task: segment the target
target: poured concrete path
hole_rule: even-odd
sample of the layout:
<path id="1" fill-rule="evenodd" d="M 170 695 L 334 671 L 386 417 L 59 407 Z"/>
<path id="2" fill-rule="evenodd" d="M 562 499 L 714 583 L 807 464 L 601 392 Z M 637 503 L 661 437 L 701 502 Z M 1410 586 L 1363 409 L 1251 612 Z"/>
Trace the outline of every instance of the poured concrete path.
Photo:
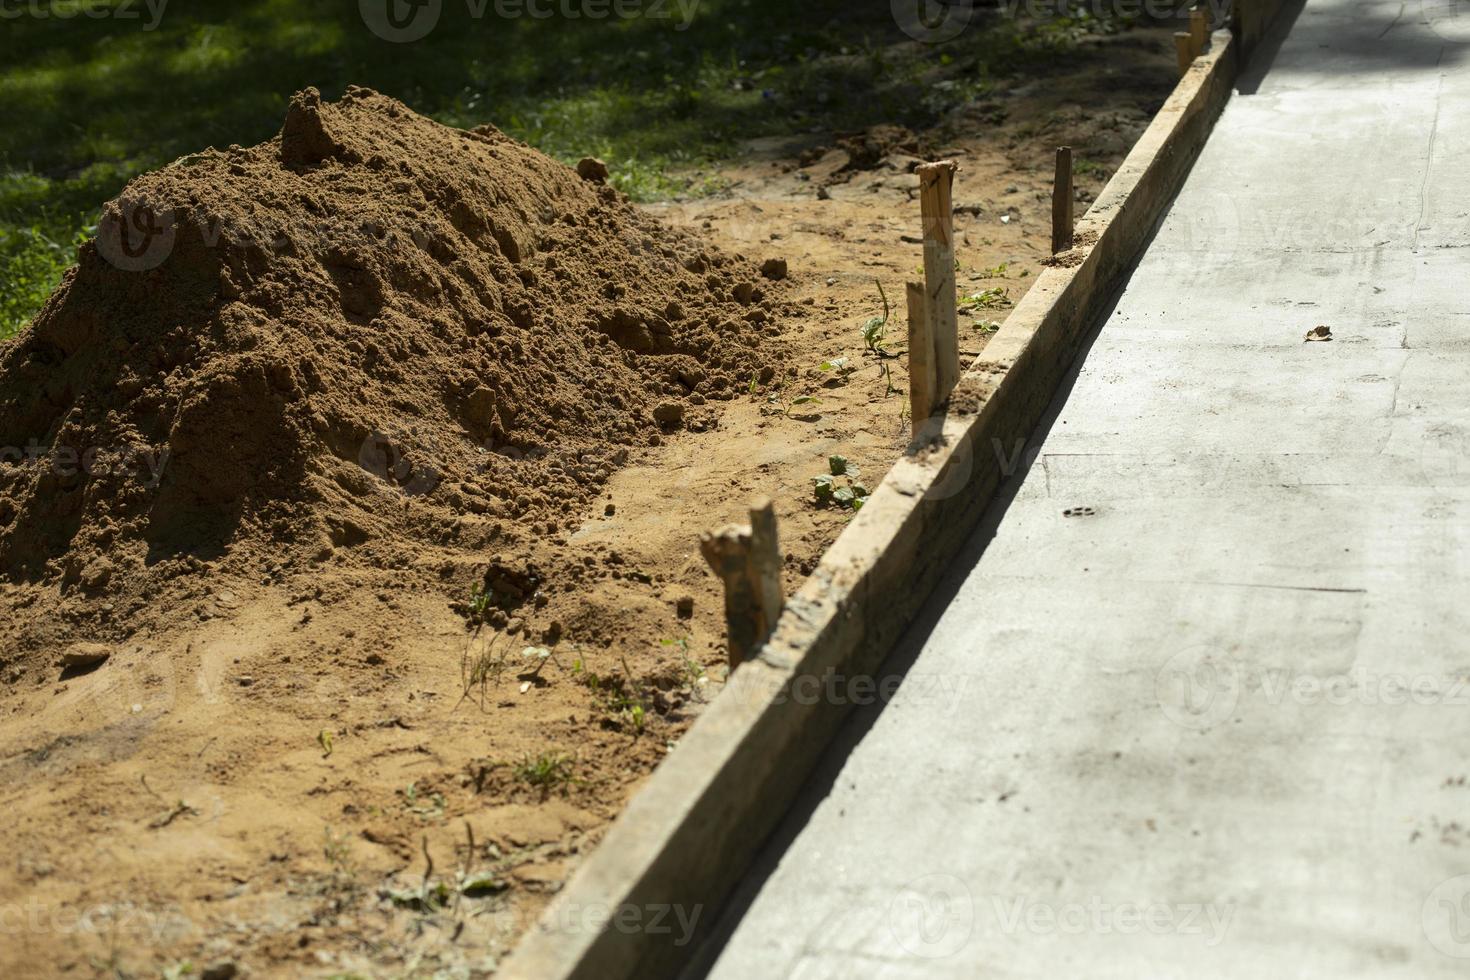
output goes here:
<path id="1" fill-rule="evenodd" d="M 1277 52 L 1268 46 L 1241 82 L 1175 205 L 1084 359 L 1010 500 L 1001 501 L 889 668 L 907 677 L 892 704 L 858 711 L 695 971 L 723 980 L 846 978 L 1470 977 L 1470 279 L 1470 1 L 1309 0 Z M 1331 327 L 1330 342 L 1303 342 L 1316 325 Z"/>

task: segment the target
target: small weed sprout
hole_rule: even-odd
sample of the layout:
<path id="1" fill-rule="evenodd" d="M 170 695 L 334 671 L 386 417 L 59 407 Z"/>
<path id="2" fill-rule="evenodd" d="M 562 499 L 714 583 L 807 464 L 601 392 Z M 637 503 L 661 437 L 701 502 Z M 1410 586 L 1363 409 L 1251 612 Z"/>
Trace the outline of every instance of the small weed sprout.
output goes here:
<path id="1" fill-rule="evenodd" d="M 1008 287 L 992 287 L 966 297 L 960 300 L 960 306 L 969 309 L 994 309 L 1010 305 Z"/>
<path id="2" fill-rule="evenodd" d="M 496 642 L 502 637 L 495 633 L 483 648 L 476 649 L 474 635 L 461 656 L 462 702 L 474 696 L 477 689 L 481 708 L 484 709 L 487 686 L 498 685 L 506 668 L 510 647 L 508 637 L 506 644 L 496 651 Z"/>
<path id="3" fill-rule="evenodd" d="M 895 394 L 901 393 L 899 389 L 894 385 L 892 371 L 890 365 L 885 362 L 880 364 L 880 375 L 885 381 L 884 399 Z"/>
<path id="4" fill-rule="evenodd" d="M 856 372 L 857 368 L 849 362 L 848 357 L 840 356 L 821 362 L 818 366 L 818 370 L 831 375 L 824 383 L 824 387 L 833 388 L 838 387 L 846 383 L 850 376 Z"/>
<path id="5" fill-rule="evenodd" d="M 883 306 L 883 315 L 879 317 L 874 317 L 865 322 L 861 328 L 861 333 L 865 348 L 876 356 L 882 357 L 886 355 L 886 332 L 891 313 L 891 309 L 881 282 L 875 279 L 875 284 L 878 289 Z"/>
<path id="6" fill-rule="evenodd" d="M 856 512 L 863 507 L 869 496 L 869 491 L 858 479 L 858 469 L 843 456 L 834 454 L 828 457 L 828 473 L 812 477 L 814 502 L 821 507 L 833 505 Z M 838 483 L 840 477 L 846 483 Z"/>
<path id="7" fill-rule="evenodd" d="M 566 790 L 574 781 L 574 759 L 570 756 L 553 752 L 544 752 L 535 756 L 527 755 L 515 765 L 512 771 L 515 778 L 542 792 L 543 796 L 554 790 Z"/>
<path id="8" fill-rule="evenodd" d="M 471 620 L 478 625 L 482 625 L 492 600 L 492 591 L 482 584 L 476 588 L 472 595 L 470 603 Z"/>
<path id="9" fill-rule="evenodd" d="M 421 802 L 416 781 L 411 783 L 401 792 L 403 797 L 403 808 L 425 820 L 430 820 L 442 816 L 447 807 L 447 802 L 444 796 L 438 792 L 432 792 Z"/>
<path id="10" fill-rule="evenodd" d="M 790 418 L 794 417 L 800 419 L 805 417 L 792 415 L 793 409 L 803 406 L 820 404 L 820 400 L 816 396 L 808 395 L 802 395 L 792 399 L 783 405 L 778 395 L 772 395 L 769 400 L 774 405 L 782 406 L 768 411 L 763 409 L 761 414 L 772 414 Z"/>
<path id="11" fill-rule="evenodd" d="M 646 726 L 648 693 L 644 687 L 633 685 L 631 672 L 624 658 L 622 674 L 601 676 L 583 666 L 573 671 L 585 686 L 600 697 L 605 726 L 632 731 L 635 736 L 641 734 Z"/>
<path id="12" fill-rule="evenodd" d="M 697 701 L 704 702 L 703 688 L 709 682 L 705 666 L 686 654 L 681 665 L 684 678 L 690 689 L 692 697 Z M 687 650 L 687 639 L 684 646 Z"/>

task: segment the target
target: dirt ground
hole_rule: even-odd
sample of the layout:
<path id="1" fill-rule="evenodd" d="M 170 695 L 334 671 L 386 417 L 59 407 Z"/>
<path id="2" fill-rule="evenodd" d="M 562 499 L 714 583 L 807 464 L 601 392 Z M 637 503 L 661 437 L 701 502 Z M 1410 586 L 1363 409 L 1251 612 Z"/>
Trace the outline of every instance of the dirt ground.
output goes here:
<path id="1" fill-rule="evenodd" d="M 1143 30 L 1096 40 L 1093 55 L 971 106 L 928 133 L 875 132 L 842 146 L 836 133 L 754 146 L 722 172 L 730 188 L 720 196 L 654 207 L 664 219 L 756 261 L 778 254 L 790 263 L 788 301 L 804 312 L 778 324 L 792 355 L 772 392 L 707 405 L 681 433 L 635 453 L 567 529 L 527 538 L 516 557 L 535 561 L 541 600 L 498 627 L 466 625 L 472 587 L 501 556 L 432 547 L 382 567 L 352 565 L 253 580 L 210 580 L 171 628 L 139 632 L 95 670 L 56 672 L 42 684 L 13 682 L 0 691 L 0 771 L 10 871 L 0 879 L 0 976 L 193 976 L 212 966 L 249 975 L 483 975 L 493 968 L 721 685 L 725 674 L 720 590 L 696 550 L 699 532 L 736 519 L 757 493 L 776 500 L 788 593 L 795 590 L 851 514 L 813 504 L 813 479 L 841 454 L 874 486 L 907 442 L 902 286 L 921 266 L 915 159 L 957 159 L 956 220 L 962 298 L 962 350 L 973 355 L 1035 278 L 1048 251 L 1052 150 L 1065 142 L 1076 151 L 1080 215 L 1173 86 L 1173 46 L 1167 30 Z M 884 313 L 878 283 L 893 305 L 881 356 L 866 348 L 861 326 Z M 25 586 L 5 583 L 2 594 L 13 601 Z"/>

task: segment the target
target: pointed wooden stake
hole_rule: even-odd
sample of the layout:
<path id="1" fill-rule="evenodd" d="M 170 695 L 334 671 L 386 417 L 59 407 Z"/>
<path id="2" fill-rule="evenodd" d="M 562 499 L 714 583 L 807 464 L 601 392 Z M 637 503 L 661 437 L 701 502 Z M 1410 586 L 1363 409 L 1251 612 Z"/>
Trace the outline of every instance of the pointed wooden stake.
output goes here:
<path id="1" fill-rule="evenodd" d="M 732 671 L 751 657 L 770 635 L 784 605 L 780 579 L 781 561 L 773 503 L 768 498 L 761 498 L 752 505 L 750 525 L 732 525 L 701 535 L 700 548 L 705 560 L 724 583 L 729 666 Z"/>
<path id="2" fill-rule="evenodd" d="M 1074 197 L 1072 149 L 1064 146 L 1057 149 L 1056 155 L 1052 210 L 1052 254 L 1071 249 L 1074 235 Z"/>
<path id="3" fill-rule="evenodd" d="M 935 406 L 934 394 L 936 385 L 934 355 L 935 349 L 925 309 L 925 298 L 923 285 L 910 281 L 906 286 L 908 329 L 908 363 L 910 379 L 910 405 L 912 428 L 915 438 L 919 435 L 922 427 L 933 413 Z"/>

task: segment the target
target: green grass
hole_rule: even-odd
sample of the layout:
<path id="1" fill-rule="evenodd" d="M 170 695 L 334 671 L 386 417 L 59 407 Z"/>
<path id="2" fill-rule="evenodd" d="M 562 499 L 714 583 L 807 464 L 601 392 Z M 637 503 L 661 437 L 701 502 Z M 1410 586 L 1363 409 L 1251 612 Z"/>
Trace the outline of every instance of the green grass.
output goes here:
<path id="1" fill-rule="evenodd" d="M 528 755 L 515 764 L 513 771 L 514 777 L 545 792 L 558 789 L 567 789 L 574 781 L 574 761 L 572 757 L 554 752 L 544 752 L 535 756 Z"/>
<path id="2" fill-rule="evenodd" d="M 740 141 L 757 137 L 856 129 L 882 121 L 924 125 L 954 104 L 983 94 L 996 78 L 1044 65 L 1074 42 L 1053 24 L 1024 25 L 989 14 L 945 45 L 905 45 L 884 1 L 700 0 L 686 30 L 671 20 L 498 19 L 494 0 L 444 0 L 439 26 L 425 39 L 401 45 L 384 41 L 367 29 L 353 0 L 174 0 L 151 31 L 148 9 L 138 0 L 139 19 L 19 16 L 0 26 L 0 339 L 23 327 L 72 261 L 75 243 L 89 234 L 101 206 L 133 176 L 210 145 L 255 144 L 277 132 L 291 92 L 313 84 L 333 99 L 350 83 L 379 89 L 448 124 L 465 127 L 490 122 L 564 160 L 591 154 L 607 159 L 621 188 L 637 200 L 708 192 L 718 185 L 699 169 L 732 154 Z M 920 84 L 936 68 L 949 79 L 942 89 Z M 75 8 L 74 0 L 49 0 L 44 9 Z"/>

